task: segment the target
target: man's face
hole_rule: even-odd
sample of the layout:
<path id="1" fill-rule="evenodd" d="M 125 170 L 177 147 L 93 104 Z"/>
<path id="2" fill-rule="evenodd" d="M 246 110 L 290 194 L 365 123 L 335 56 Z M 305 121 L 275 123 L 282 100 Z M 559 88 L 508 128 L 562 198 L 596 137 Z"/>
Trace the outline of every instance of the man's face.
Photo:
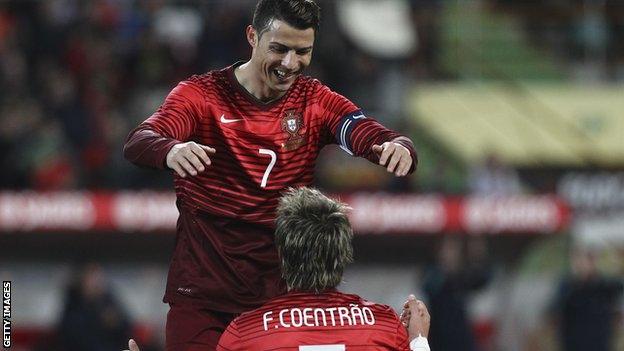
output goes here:
<path id="1" fill-rule="evenodd" d="M 268 29 L 259 37 L 255 30 L 250 34 L 256 38 L 253 47 L 252 60 L 255 64 L 259 78 L 265 86 L 269 95 L 276 97 L 286 92 L 294 82 L 297 76 L 310 64 L 314 40 L 314 28 L 302 30 L 297 29 L 280 20 L 273 20 Z"/>

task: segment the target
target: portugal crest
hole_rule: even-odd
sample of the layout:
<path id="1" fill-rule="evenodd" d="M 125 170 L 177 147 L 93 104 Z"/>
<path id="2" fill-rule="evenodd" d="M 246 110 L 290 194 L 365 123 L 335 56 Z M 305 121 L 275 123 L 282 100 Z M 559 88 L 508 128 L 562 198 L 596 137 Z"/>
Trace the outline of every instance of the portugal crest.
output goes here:
<path id="1" fill-rule="evenodd" d="M 302 130 L 303 126 L 303 120 L 302 115 L 293 109 L 293 110 L 286 110 L 282 119 L 281 125 L 284 132 L 288 133 L 288 138 L 282 147 L 287 150 L 291 150 L 295 149 L 299 147 L 305 143 L 305 139 L 303 135 L 300 135 L 300 131 Z"/>
<path id="2" fill-rule="evenodd" d="M 286 111 L 282 120 L 282 130 L 288 133 L 292 137 L 297 136 L 300 129 L 302 125 L 302 116 L 296 113 L 294 109 Z"/>

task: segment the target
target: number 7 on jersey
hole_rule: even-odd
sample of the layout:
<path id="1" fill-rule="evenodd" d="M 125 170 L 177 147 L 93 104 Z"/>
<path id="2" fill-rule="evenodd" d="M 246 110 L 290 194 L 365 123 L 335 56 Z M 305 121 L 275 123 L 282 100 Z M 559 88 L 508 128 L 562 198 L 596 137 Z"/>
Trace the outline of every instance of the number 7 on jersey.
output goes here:
<path id="1" fill-rule="evenodd" d="M 259 153 L 263 155 L 270 155 L 271 159 L 270 163 L 269 164 L 264 173 L 261 183 L 261 187 L 265 189 L 268 179 L 269 175 L 275 164 L 277 159 L 277 156 L 275 152 L 269 149 L 259 149 Z"/>

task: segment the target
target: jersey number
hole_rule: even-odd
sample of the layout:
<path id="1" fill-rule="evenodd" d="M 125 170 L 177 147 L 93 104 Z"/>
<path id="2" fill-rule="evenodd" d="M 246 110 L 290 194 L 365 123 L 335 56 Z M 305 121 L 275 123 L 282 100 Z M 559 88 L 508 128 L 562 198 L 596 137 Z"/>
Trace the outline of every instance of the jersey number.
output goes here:
<path id="1" fill-rule="evenodd" d="M 277 156 L 275 152 L 269 149 L 259 149 L 259 153 L 265 155 L 270 155 L 271 159 L 271 160 L 267 168 L 264 173 L 261 183 L 261 187 L 265 189 L 268 179 L 269 175 L 276 162 L 277 158 Z"/>
<path id="2" fill-rule="evenodd" d="M 343 344 L 333 344 L 329 345 L 313 345 L 299 346 L 299 351 L 345 351 L 346 349 L 345 345 Z"/>

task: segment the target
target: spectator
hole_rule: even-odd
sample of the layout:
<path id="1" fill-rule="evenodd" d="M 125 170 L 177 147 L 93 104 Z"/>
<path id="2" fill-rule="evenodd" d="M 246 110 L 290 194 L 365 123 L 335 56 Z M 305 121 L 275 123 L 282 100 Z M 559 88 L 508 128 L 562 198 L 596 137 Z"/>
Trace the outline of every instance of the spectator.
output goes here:
<path id="1" fill-rule="evenodd" d="M 67 289 L 62 317 L 58 328 L 62 344 L 67 351 L 102 351 L 119 350 L 127 341 L 131 332 L 131 323 L 124 309 L 117 300 L 105 281 L 104 273 L 98 265 L 91 264 L 82 268 L 81 272 L 75 276 Z"/>
<path id="2" fill-rule="evenodd" d="M 618 307 L 623 290 L 622 281 L 605 276 L 598 270 L 597 263 L 598 252 L 584 248 L 574 248 L 570 255 L 571 273 L 563 278 L 553 302 L 552 311 L 560 342 L 561 350 L 570 351 L 584 350 L 601 351 L 614 350 L 612 343 Z"/>
<path id="3" fill-rule="evenodd" d="M 425 276 L 423 287 L 431 313 L 434 317 L 431 322 L 430 338 L 429 338 L 432 350 L 439 351 L 453 351 L 457 350 L 470 351 L 478 350 L 471 327 L 470 320 L 466 307 L 466 301 L 470 293 L 484 287 L 489 280 L 490 274 L 486 264 L 486 250 L 485 243 L 479 240 L 470 242 L 468 259 L 464 262 L 462 258 L 462 242 L 456 237 L 445 237 L 442 241 L 438 254 L 437 264 L 428 270 Z"/>

